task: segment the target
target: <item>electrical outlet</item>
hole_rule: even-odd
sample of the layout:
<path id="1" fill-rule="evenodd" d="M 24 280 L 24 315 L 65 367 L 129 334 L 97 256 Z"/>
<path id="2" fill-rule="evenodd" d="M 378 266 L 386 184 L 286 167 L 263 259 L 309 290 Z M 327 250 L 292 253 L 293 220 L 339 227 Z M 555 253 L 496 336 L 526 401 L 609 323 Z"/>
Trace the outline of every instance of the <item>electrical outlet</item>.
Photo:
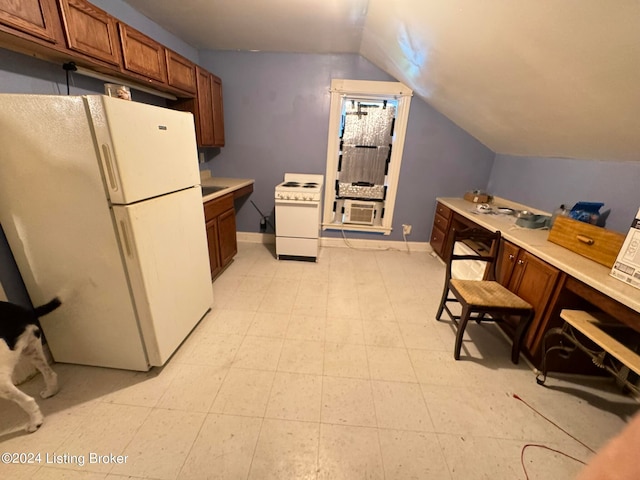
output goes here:
<path id="1" fill-rule="evenodd" d="M 402 225 L 403 229 L 403 233 L 404 235 L 408 235 L 411 234 L 412 228 L 413 227 L 409 224 L 404 224 Z"/>

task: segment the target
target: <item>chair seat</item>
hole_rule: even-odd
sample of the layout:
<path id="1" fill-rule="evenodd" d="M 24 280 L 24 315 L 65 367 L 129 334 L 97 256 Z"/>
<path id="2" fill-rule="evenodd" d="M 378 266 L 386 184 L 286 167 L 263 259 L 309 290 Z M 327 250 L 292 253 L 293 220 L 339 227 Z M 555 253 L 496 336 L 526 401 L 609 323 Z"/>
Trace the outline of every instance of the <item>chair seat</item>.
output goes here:
<path id="1" fill-rule="evenodd" d="M 453 289 L 462 297 L 469 306 L 482 308 L 511 309 L 520 309 L 525 310 L 534 308 L 530 304 L 513 293 L 496 281 L 485 281 L 471 280 L 451 279 L 450 284 Z"/>

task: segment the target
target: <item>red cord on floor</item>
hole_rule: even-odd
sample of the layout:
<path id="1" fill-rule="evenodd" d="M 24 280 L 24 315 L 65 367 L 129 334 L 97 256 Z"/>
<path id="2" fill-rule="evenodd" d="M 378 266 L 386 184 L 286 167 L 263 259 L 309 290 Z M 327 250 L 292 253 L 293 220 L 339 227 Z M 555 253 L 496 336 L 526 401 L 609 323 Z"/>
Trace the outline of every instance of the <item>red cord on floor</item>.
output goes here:
<path id="1" fill-rule="evenodd" d="M 513 398 L 517 399 L 523 403 L 535 413 L 540 416 L 577 442 L 583 446 L 591 452 L 595 454 L 595 450 L 590 447 L 541 413 L 516 394 L 513 394 Z M 525 444 L 521 451 L 521 463 L 525 476 L 526 480 L 530 480 L 526 469 L 524 459 L 524 454 L 527 447 L 536 447 L 546 449 L 565 456 L 584 465 L 587 463 L 563 452 L 540 444 Z"/>

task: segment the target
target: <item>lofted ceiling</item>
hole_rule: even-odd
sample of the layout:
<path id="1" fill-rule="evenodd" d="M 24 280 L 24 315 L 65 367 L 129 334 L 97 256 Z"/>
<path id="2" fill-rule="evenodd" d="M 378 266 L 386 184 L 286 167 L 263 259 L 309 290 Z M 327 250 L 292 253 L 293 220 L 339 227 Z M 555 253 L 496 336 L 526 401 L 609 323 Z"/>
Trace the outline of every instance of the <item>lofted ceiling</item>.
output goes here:
<path id="1" fill-rule="evenodd" d="M 324 53 L 357 53 L 413 89 L 414 93 L 497 153 L 516 155 L 565 157 L 605 160 L 640 161 L 640 0 L 517 0 L 181 0 L 124 0 L 132 7 L 197 49 Z"/>

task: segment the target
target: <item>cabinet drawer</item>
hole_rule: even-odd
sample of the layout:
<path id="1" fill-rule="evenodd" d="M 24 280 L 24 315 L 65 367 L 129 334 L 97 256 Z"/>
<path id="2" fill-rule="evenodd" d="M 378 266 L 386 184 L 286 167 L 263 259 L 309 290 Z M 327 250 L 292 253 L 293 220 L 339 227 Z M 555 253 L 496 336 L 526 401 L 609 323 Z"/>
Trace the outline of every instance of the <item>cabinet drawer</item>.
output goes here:
<path id="1" fill-rule="evenodd" d="M 437 203 L 436 209 L 436 213 L 440 215 L 447 220 L 451 217 L 451 210 L 447 207 L 440 203 Z"/>
<path id="2" fill-rule="evenodd" d="M 446 233 L 438 228 L 434 227 L 432 230 L 431 236 L 430 243 L 433 249 L 438 255 L 442 257 L 443 252 L 445 243 Z"/>
<path id="3" fill-rule="evenodd" d="M 233 194 L 231 193 L 219 198 L 209 201 L 204 204 L 205 219 L 207 221 L 218 216 L 228 210 L 233 209 L 234 205 L 233 200 Z"/>
<path id="4" fill-rule="evenodd" d="M 434 226 L 435 226 L 444 232 L 448 231 L 449 222 L 448 218 L 446 218 L 437 213 L 436 214 L 434 220 Z"/>

